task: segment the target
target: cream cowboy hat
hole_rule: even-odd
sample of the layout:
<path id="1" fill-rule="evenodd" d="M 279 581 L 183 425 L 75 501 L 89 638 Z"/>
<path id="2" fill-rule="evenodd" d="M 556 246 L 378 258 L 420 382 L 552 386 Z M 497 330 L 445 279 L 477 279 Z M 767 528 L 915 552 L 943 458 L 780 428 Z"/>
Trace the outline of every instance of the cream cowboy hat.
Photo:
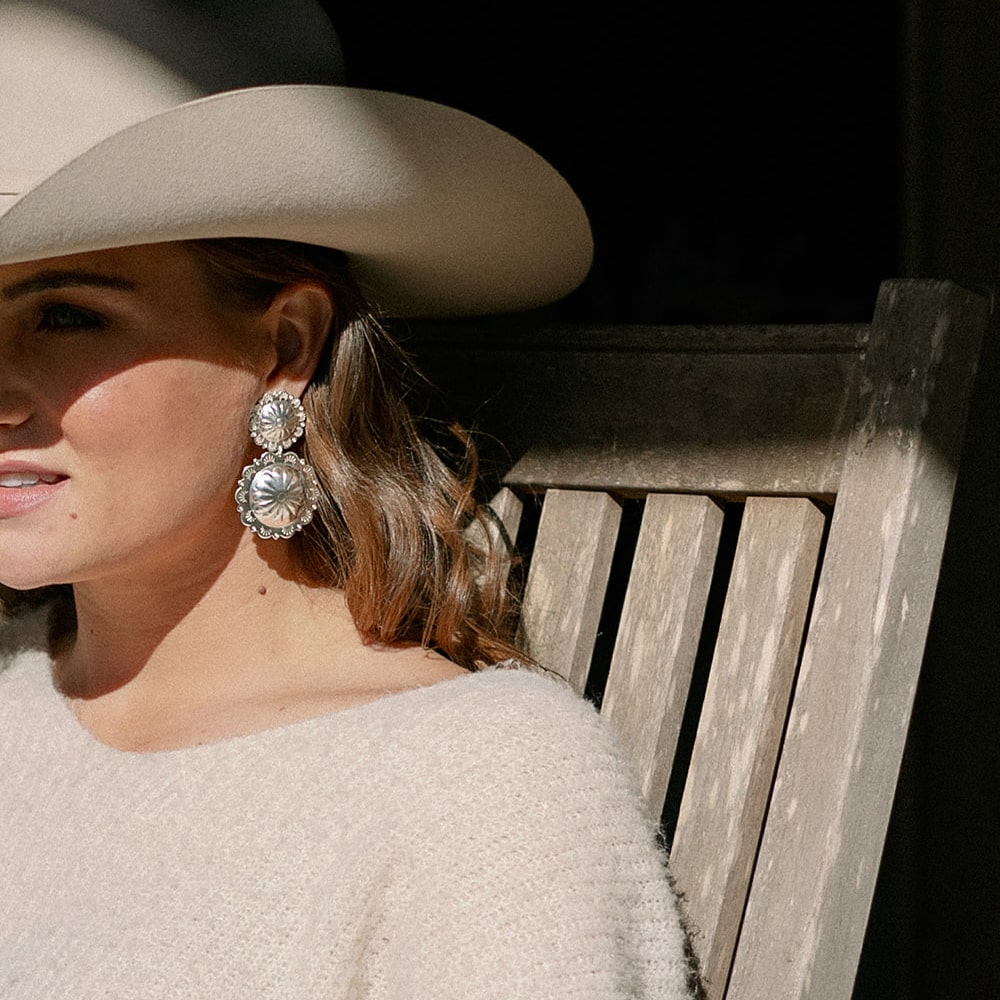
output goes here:
<path id="1" fill-rule="evenodd" d="M 324 62 L 339 71 L 339 47 L 325 16 L 308 0 L 204 0 L 200 3 L 158 3 L 152 27 L 148 5 L 117 0 L 0 0 L 0 264 L 142 243 L 231 236 L 289 239 L 342 249 L 371 301 L 388 315 L 453 315 L 503 311 L 541 305 L 572 291 L 589 269 L 592 246 L 586 215 L 569 186 L 543 159 L 509 135 L 463 112 L 419 99 L 316 82 L 316 66 Z M 278 85 L 224 89 L 269 81 Z M 240 44 L 256 50 L 235 57 Z"/>

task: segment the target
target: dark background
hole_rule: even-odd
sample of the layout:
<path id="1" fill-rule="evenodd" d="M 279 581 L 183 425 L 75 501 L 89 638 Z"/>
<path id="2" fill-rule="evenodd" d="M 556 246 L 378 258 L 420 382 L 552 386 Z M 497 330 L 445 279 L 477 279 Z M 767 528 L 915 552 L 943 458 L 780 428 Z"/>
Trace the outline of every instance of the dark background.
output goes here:
<path id="1" fill-rule="evenodd" d="M 757 4 L 603 5 L 597 14 L 557 15 L 544 4 L 438 9 L 428 4 L 390 14 L 382 4 L 328 5 L 343 43 L 349 83 L 419 95 L 463 108 L 511 131 L 545 155 L 574 185 L 591 214 L 598 249 L 593 273 L 579 292 L 549 311 L 549 318 L 578 321 L 661 322 L 868 320 L 880 279 L 900 275 L 948 277 L 976 287 L 1000 281 L 1000 6 L 995 0 L 886 2 L 801 6 L 797 11 Z M 1000 534 L 996 509 L 1000 420 L 997 403 L 998 339 L 995 325 L 984 352 L 922 679 L 855 997 L 963 998 L 1000 996 L 1000 930 L 997 767 Z"/>

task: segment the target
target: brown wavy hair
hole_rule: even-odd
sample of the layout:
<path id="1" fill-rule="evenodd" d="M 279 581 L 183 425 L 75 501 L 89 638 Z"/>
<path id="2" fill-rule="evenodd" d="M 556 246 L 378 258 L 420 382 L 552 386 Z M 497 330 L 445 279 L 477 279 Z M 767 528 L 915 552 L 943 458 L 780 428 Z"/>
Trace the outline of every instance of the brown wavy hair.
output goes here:
<path id="1" fill-rule="evenodd" d="M 336 312 L 321 361 L 302 399 L 308 419 L 303 454 L 317 472 L 322 494 L 317 517 L 293 540 L 300 567 L 315 583 L 342 588 L 358 631 L 366 642 L 389 645 L 416 643 L 436 649 L 467 669 L 524 656 L 513 646 L 514 604 L 506 584 L 507 551 L 487 512 L 476 502 L 477 468 L 474 444 L 456 424 L 443 425 L 415 417 L 407 401 L 428 388 L 398 345 L 377 320 L 350 275 L 344 255 L 338 251 L 294 242 L 263 239 L 229 238 L 186 242 L 222 303 L 246 310 L 265 310 L 281 287 L 299 281 L 318 282 L 330 292 Z"/>
<path id="2" fill-rule="evenodd" d="M 329 290 L 336 312 L 316 373 L 302 397 L 308 419 L 302 454 L 315 468 L 322 492 L 316 518 L 291 541 L 298 564 L 311 583 L 342 589 L 358 631 L 366 643 L 392 645 L 415 643 L 435 649 L 466 669 L 527 657 L 512 644 L 517 611 L 505 579 L 510 560 L 506 539 L 476 499 L 477 467 L 475 446 L 461 427 L 416 418 L 408 402 L 430 388 L 376 317 L 350 275 L 345 257 L 340 251 L 288 241 L 242 238 L 185 241 L 222 307 L 264 312 L 280 289 L 298 281 L 316 282 Z M 0 617 L 15 617 L 41 605 L 50 605 L 50 641 L 57 647 L 76 630 L 71 588 L 63 584 L 20 593 L 0 584 Z"/>

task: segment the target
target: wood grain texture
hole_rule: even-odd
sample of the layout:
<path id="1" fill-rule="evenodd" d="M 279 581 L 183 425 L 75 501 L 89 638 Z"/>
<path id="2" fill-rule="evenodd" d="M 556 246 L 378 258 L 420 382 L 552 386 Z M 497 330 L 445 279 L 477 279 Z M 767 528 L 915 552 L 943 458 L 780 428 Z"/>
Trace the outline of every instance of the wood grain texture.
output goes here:
<path id="1" fill-rule="evenodd" d="M 487 519 L 485 523 L 477 520 L 472 522 L 465 531 L 466 540 L 473 549 L 480 549 L 496 553 L 501 563 L 501 572 L 506 580 L 512 564 L 512 557 L 523 510 L 523 501 L 508 487 L 503 487 L 496 493 L 487 506 Z"/>
<path id="2" fill-rule="evenodd" d="M 822 512 L 807 499 L 752 498 L 747 501 L 671 855 L 671 867 L 692 928 L 693 945 L 699 957 L 709 1000 L 720 1000 L 724 994 L 771 787 L 813 586 L 824 524 Z"/>
<path id="3" fill-rule="evenodd" d="M 626 494 L 677 491 L 740 497 L 750 494 L 833 495 L 836 491 L 855 406 L 854 389 L 866 327 L 732 328 L 723 330 L 684 327 L 520 331 L 484 329 L 465 334 L 459 351 L 441 334 L 414 334 L 408 344 L 434 379 L 442 384 L 463 419 L 480 430 L 485 468 L 517 488 L 578 487 Z M 495 440 L 503 441 L 503 449 L 490 449 Z"/>
<path id="4" fill-rule="evenodd" d="M 658 494 L 647 497 L 602 706 L 602 714 L 612 722 L 627 746 L 644 795 L 655 816 L 662 810 L 689 688 L 722 524 L 722 509 L 705 496 Z"/>
<path id="5" fill-rule="evenodd" d="M 979 337 L 990 309 L 984 298 L 943 282 L 884 283 L 876 312 L 856 431 L 843 474 L 804 655 L 728 994 L 730 1000 L 780 1000 L 784 998 L 848 999 L 851 994 L 911 710 L 945 536 L 964 417 Z"/>
<path id="6" fill-rule="evenodd" d="M 416 333 L 407 347 L 451 395 L 459 415 L 482 431 L 487 474 L 521 492 L 549 490 L 555 500 L 550 527 L 542 523 L 525 613 L 526 635 L 533 652 L 583 688 L 613 546 L 618 511 L 603 491 L 619 496 L 690 494 L 649 497 L 602 708 L 625 738 L 653 812 L 660 812 L 690 681 L 721 517 L 712 499 L 789 495 L 836 501 L 820 580 L 739 935 L 726 1000 L 846 1000 L 851 994 L 913 699 L 947 523 L 964 417 L 978 346 L 991 307 L 987 299 L 942 282 L 910 281 L 883 283 L 873 324 L 858 327 L 528 329 L 504 321 L 474 329 L 462 321 Z M 754 756 L 749 730 L 767 731 L 781 711 L 765 697 L 743 705 L 739 699 L 764 662 L 785 683 L 777 647 L 795 633 L 788 623 L 739 627 L 746 614 L 726 611 L 716 667 L 740 646 L 729 692 L 707 692 L 703 725 L 717 730 L 731 708 L 746 725 L 720 736 L 735 745 L 695 751 L 691 781 L 704 788 L 713 754 L 725 795 L 759 804 L 758 777 L 768 770 Z M 690 897 L 709 885 L 697 922 L 731 936 L 735 913 L 725 909 L 724 869 L 741 872 L 751 832 L 735 831 L 739 849 L 699 842 L 711 826 L 758 825 L 733 807 L 722 820 L 697 817 L 715 804 L 685 799 L 673 849 Z M 595 500 L 560 500 L 559 486 L 597 491 Z M 779 581 L 765 572 L 774 599 Z"/>
<path id="7" fill-rule="evenodd" d="M 551 490 L 545 497 L 523 601 L 519 642 L 528 654 L 543 666 L 560 674 L 582 693 L 586 683 L 621 515 L 620 505 L 604 493 Z"/>
<path id="8" fill-rule="evenodd" d="M 499 490 L 489 503 L 489 507 L 502 529 L 503 541 L 512 546 L 516 540 L 523 510 L 523 504 L 520 498 L 509 488 L 504 487 Z"/>

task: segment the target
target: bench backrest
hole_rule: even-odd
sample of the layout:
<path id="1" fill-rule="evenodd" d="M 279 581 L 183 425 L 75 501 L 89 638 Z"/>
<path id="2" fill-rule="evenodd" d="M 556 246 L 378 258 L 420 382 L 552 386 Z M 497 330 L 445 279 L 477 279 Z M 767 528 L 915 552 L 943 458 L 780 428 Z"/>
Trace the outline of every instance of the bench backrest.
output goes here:
<path id="1" fill-rule="evenodd" d="M 892 281 L 882 284 L 872 324 L 843 326 L 518 329 L 513 325 L 416 327 L 408 344 L 423 368 L 487 436 L 486 459 L 505 484 L 494 502 L 498 515 L 529 558 L 522 613 L 522 641 L 533 656 L 597 699 L 628 745 L 648 803 L 662 817 L 677 886 L 683 896 L 711 998 L 849 998 L 869 912 L 911 710 L 946 532 L 966 406 L 989 302 L 946 282 Z"/>

